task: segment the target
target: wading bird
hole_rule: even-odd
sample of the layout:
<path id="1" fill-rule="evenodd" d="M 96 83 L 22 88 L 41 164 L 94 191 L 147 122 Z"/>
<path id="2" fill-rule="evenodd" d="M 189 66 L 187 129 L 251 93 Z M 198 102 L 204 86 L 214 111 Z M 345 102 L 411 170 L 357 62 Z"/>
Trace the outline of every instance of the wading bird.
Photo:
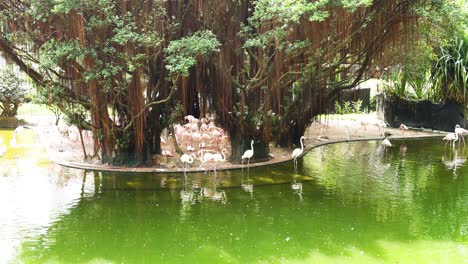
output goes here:
<path id="1" fill-rule="evenodd" d="M 465 128 L 459 127 L 461 126 L 457 124 L 455 127 L 455 133 L 456 135 L 461 137 L 461 141 L 463 141 L 465 147 L 465 144 L 464 135 L 468 134 L 468 130 L 464 129 Z"/>
<path id="2" fill-rule="evenodd" d="M 447 141 L 445 145 L 444 150 L 445 152 L 446 147 L 449 142 L 452 142 L 452 146 L 454 149 L 455 143 L 458 139 L 458 134 L 456 133 L 449 133 L 442 139 Z"/>
<path id="3" fill-rule="evenodd" d="M 222 162 L 226 161 L 226 159 L 227 149 L 223 148 L 221 152 L 222 153 L 217 153 L 213 154 L 212 158 L 215 163 L 214 170 L 215 174 L 216 173 L 217 165 L 218 162 Z"/>
<path id="4" fill-rule="evenodd" d="M 251 140 L 251 149 L 245 151 L 241 158 L 242 158 L 242 172 L 243 170 L 243 163 L 245 159 L 248 159 L 248 173 L 249 171 L 249 163 L 251 158 L 252 158 L 254 154 L 253 143 L 254 145 L 254 140 Z"/>
<path id="5" fill-rule="evenodd" d="M 303 140 L 307 139 L 303 136 L 300 138 L 301 148 L 297 148 L 293 150 L 292 155 L 293 160 L 294 164 L 294 168 L 298 167 L 297 166 L 297 158 L 302 154 L 304 149 Z"/>
<path id="6" fill-rule="evenodd" d="M 183 163 L 184 167 L 184 174 L 186 171 L 187 164 L 192 164 L 195 158 L 195 154 L 193 152 L 192 154 L 188 155 L 190 154 L 184 154 L 180 157 L 180 161 Z"/>

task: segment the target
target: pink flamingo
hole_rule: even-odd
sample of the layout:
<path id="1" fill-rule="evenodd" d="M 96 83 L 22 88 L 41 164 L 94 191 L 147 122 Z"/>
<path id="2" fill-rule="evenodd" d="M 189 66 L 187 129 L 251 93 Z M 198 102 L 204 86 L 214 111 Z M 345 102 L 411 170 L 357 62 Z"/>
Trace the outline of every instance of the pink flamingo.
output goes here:
<path id="1" fill-rule="evenodd" d="M 174 156 L 172 152 L 169 150 L 163 150 L 162 153 L 162 155 L 166 157 L 166 163 L 168 162 L 168 158 L 171 157 L 173 157 Z"/>

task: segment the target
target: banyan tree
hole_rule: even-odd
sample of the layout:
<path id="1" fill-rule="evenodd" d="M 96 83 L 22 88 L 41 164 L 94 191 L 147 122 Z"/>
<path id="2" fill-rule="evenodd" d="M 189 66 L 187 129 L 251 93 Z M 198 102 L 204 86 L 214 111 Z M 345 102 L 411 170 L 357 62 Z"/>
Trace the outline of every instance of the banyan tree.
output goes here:
<path id="1" fill-rule="evenodd" d="M 205 116 L 209 113 L 215 114 L 217 123 L 226 130 L 231 138 L 232 160 L 239 160 L 246 143 L 253 139 L 264 157 L 268 154 L 271 141 L 285 147 L 296 142 L 317 114 L 326 113 L 331 102 L 341 90 L 352 88 L 365 78 L 394 63 L 391 54 L 396 49 L 403 53 L 417 35 L 416 25 L 423 21 L 414 8 L 425 5 L 426 1 L 403 0 L 349 1 L 265 0 L 130 0 L 124 1 L 102 0 L 49 0 L 43 1 L 21 0 L 2 0 L 0 4 L 0 49 L 9 61 L 16 64 L 32 78 L 53 104 L 59 105 L 75 123 L 92 129 L 97 153 L 99 145 L 103 161 L 111 163 L 116 161 L 146 163 L 153 154 L 160 152 L 160 133 L 174 122 L 181 122 L 183 115 Z"/>

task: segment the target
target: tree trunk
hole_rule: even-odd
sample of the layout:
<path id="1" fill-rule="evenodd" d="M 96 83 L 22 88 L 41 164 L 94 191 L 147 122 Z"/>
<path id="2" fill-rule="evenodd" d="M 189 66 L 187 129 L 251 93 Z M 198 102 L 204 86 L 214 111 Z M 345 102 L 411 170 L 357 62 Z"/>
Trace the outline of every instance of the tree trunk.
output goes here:
<path id="1" fill-rule="evenodd" d="M 81 143 L 84 156 L 84 160 L 88 159 L 87 158 L 87 155 L 85 146 L 82 134 L 82 130 L 80 126 L 78 126 L 79 135 L 80 137 L 80 141 Z"/>

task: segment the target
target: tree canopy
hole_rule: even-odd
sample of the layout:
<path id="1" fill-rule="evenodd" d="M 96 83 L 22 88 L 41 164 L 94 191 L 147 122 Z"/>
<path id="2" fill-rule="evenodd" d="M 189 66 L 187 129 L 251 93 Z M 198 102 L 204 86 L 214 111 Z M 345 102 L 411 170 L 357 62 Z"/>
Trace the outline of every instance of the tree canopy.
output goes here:
<path id="1" fill-rule="evenodd" d="M 318 1 L 298 0 L 228 0 L 192 0 L 188 1 L 138 0 L 121 1 L 105 0 L 52 0 L 42 1 L 20 0 L 5 0 L 0 3 L 0 49 L 8 60 L 16 64 L 50 95 L 50 101 L 59 105 L 66 112 L 66 108 L 79 107 L 86 114 L 76 116 L 77 122 L 93 129 L 95 146 L 102 146 L 101 153 L 104 162 L 114 162 L 117 155 L 138 163 L 147 162 L 152 154 L 160 152 L 160 132 L 178 118 L 176 108 L 181 103 L 183 113 L 204 116 L 209 112 L 216 114 L 218 123 L 231 135 L 232 159 L 239 160 L 243 149 L 253 139 L 263 143 L 262 153 L 266 156 L 270 141 L 286 146 L 298 141 L 315 115 L 326 112 L 337 94 L 342 90 L 352 88 L 365 78 L 379 74 L 382 69 L 399 63 L 394 54 L 408 52 L 424 33 L 418 28 L 439 26 L 444 29 L 448 23 L 446 17 L 432 15 L 439 7 L 452 14 L 449 1 L 377 0 L 322 0 Z M 448 31 L 435 29 L 435 33 L 442 37 Z"/>

